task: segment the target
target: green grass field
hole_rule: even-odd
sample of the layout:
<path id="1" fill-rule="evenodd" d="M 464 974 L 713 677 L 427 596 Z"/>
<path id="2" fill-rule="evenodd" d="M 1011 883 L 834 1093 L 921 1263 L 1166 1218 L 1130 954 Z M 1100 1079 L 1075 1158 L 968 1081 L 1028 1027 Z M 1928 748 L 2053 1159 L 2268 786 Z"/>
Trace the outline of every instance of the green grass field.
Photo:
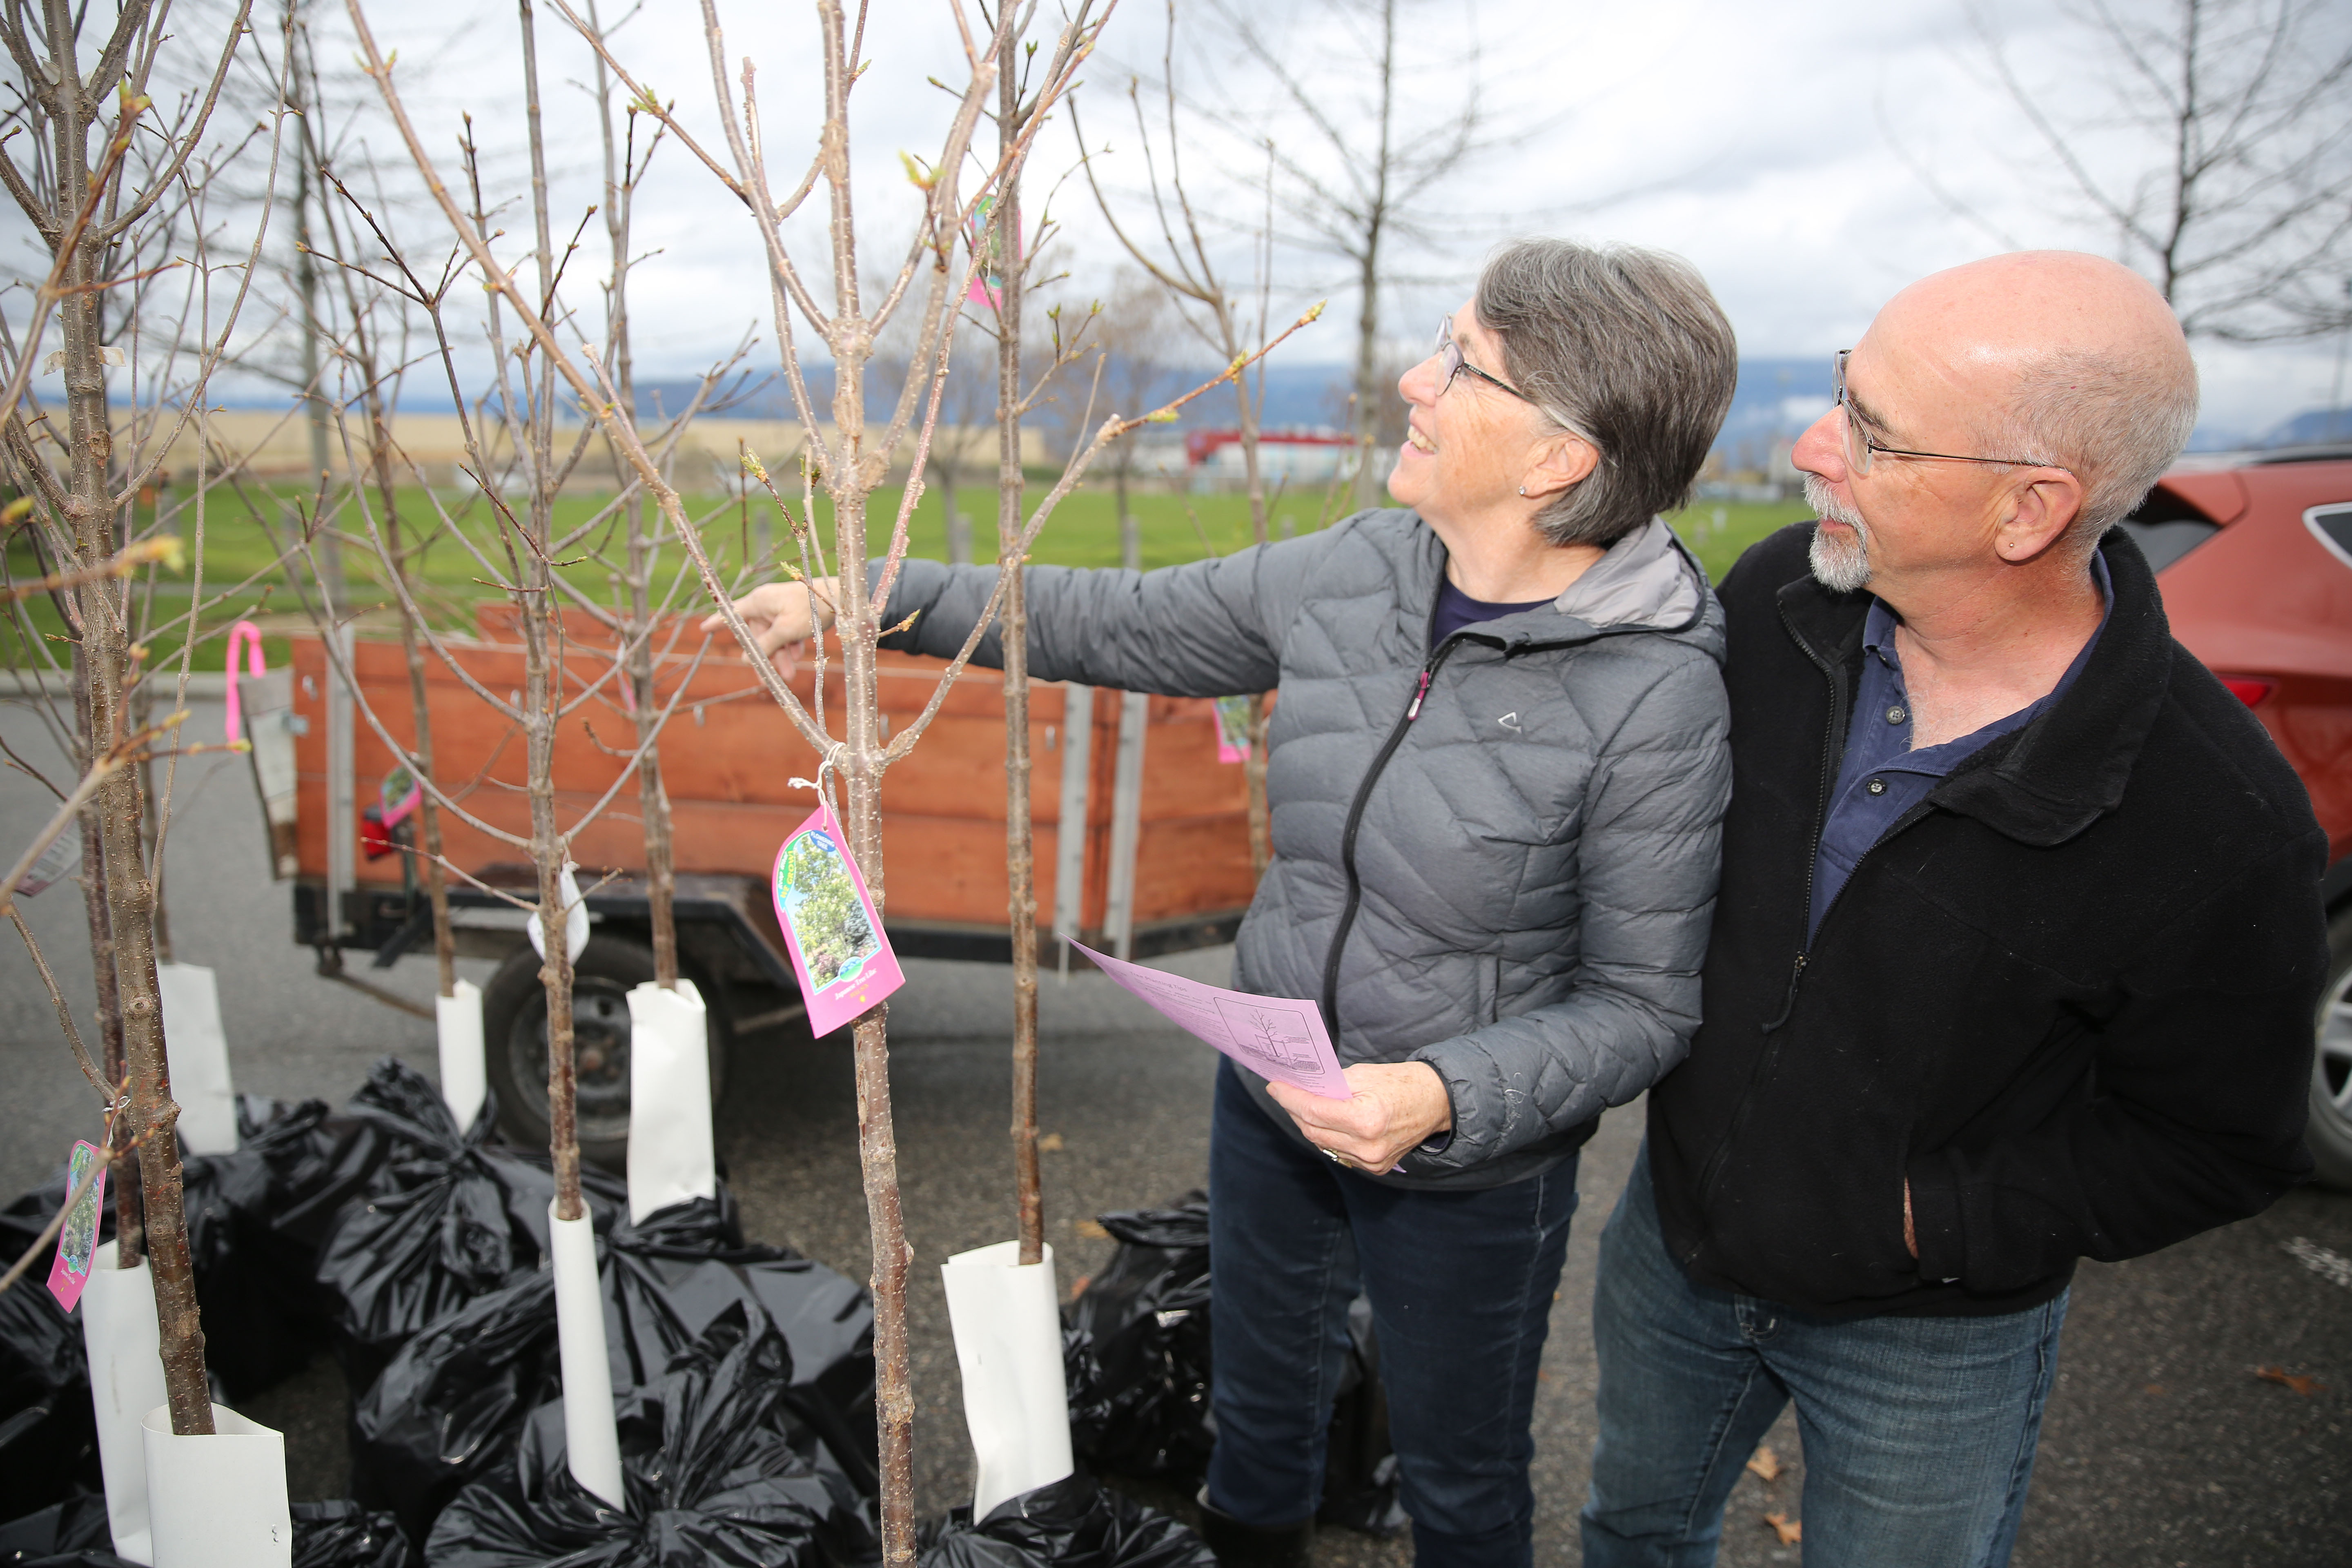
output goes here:
<path id="1" fill-rule="evenodd" d="M 225 626 L 242 615 L 257 614 L 274 630 L 301 610 L 292 582 L 309 583 L 310 567 L 297 556 L 295 577 L 277 561 L 277 545 L 291 537 L 278 516 L 266 528 L 252 516 L 253 502 L 276 511 L 297 498 L 252 492 L 249 502 L 218 494 L 206 509 L 203 557 L 206 597 L 252 579 L 252 585 L 205 614 L 194 668 L 220 669 Z M 1251 538 L 1247 502 L 1241 495 L 1137 493 L 1132 496 L 1147 568 L 1178 563 L 1244 548 Z M 1775 504 L 1702 503 L 1669 520 L 1717 580 L 1749 543 L 1809 512 L 1801 500 Z M 1093 567 L 1118 564 L 1119 554 L 1114 496 L 1104 488 L 1083 489 L 1064 500 L 1040 537 L 1032 557 L 1038 563 Z M 712 496 L 688 500 L 720 570 L 732 576 L 764 548 L 798 550 L 763 498 L 749 507 Z M 462 545 L 445 536 L 426 547 L 420 566 L 436 615 L 455 624 L 466 621 L 474 602 L 499 595 L 488 572 Z M 559 557 L 566 579 L 602 602 L 612 603 L 617 590 L 608 563 L 622 552 L 609 520 Z M 27 634 L 54 637 L 63 629 L 44 596 L 31 601 L 0 642 L 0 662 L 13 667 L 41 662 L 24 643 Z M 1322 526 L 1328 501 L 1320 490 L 1275 496 L 1269 505 L 1270 531 L 1277 538 Z M 149 625 L 184 615 L 194 574 L 151 569 L 139 579 L 142 595 L 152 588 Z M 363 609 L 391 602 L 371 547 L 344 545 L 352 603 Z M 910 521 L 910 552 L 918 557 L 946 558 L 944 513 L 936 492 L 922 497 Z M 991 488 L 958 491 L 961 508 L 972 520 L 976 559 L 994 560 L 996 492 Z M 478 495 L 458 523 L 504 574 L 506 557 Z M 601 499 L 566 496 L 557 504 L 558 531 L 576 530 L 596 514 Z M 869 513 L 869 536 L 879 544 L 901 499 L 899 489 L 877 489 Z M 10 581 L 21 583 L 37 574 L 34 558 L 21 538 L 10 542 L 5 562 Z M 408 489 L 399 500 L 407 525 L 436 516 L 424 491 Z M 176 665 L 184 627 L 175 627 L 154 638 L 154 658 Z M 819 501 L 819 536 L 831 540 L 831 506 Z M 683 551 L 665 550 L 666 574 L 685 565 Z M 675 603 L 699 603 L 700 590 L 689 584 Z M 194 544 L 194 520 L 187 518 L 183 534 Z"/>

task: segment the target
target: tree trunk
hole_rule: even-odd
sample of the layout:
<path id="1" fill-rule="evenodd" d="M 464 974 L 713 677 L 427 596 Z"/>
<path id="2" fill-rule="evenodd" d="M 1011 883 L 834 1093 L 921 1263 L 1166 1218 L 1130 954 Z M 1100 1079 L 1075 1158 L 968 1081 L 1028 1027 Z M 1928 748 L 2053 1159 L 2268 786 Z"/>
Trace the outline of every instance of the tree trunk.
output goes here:
<path id="1" fill-rule="evenodd" d="M 1023 262 L 1021 251 L 1020 177 L 1018 164 L 1006 169 L 994 209 L 997 256 L 1003 276 L 999 315 L 999 460 L 998 560 L 1007 580 L 1003 612 L 1003 685 L 1006 731 L 1007 862 L 1013 1005 L 1012 1133 L 1016 1177 L 1019 1263 L 1024 1266 L 1042 1262 L 1043 1215 L 1035 1109 L 1037 973 L 1034 837 L 1030 795 L 1029 706 L 1024 563 L 1019 559 L 1023 496 L 1021 442 Z M 1017 142 L 1021 132 L 1017 40 L 1010 30 L 999 71 L 999 157 L 1003 162 Z"/>
<path id="2" fill-rule="evenodd" d="M 455 950 L 438 810 L 429 784 L 436 775 L 425 652 L 413 619 L 401 616 L 402 642 L 408 673 L 413 717 L 412 754 L 418 773 L 417 848 L 432 920 L 438 996 L 455 995 Z M 383 520 L 385 543 L 394 569 L 408 584 L 411 598 L 417 580 L 402 542 L 394 481 L 391 467 L 391 437 L 386 411 L 373 390 L 373 367 L 371 363 L 368 405 L 371 437 L 371 467 Z"/>
<path id="3" fill-rule="evenodd" d="M 1121 564 L 1127 570 L 1140 570 L 1141 555 L 1139 521 L 1132 514 L 1129 495 L 1134 438 L 1131 435 L 1119 439 L 1113 473 Z"/>
<path id="4" fill-rule="evenodd" d="M 972 520 L 957 503 L 955 486 L 957 467 L 940 462 L 937 455 L 940 437 L 935 433 L 930 467 L 937 479 L 942 500 L 947 555 L 950 564 L 970 564 L 972 560 Z"/>
<path id="5" fill-rule="evenodd" d="M 142 1150 L 143 1238 L 158 1309 L 161 1350 L 173 1429 L 178 1435 L 209 1435 L 213 1421 L 185 1226 L 179 1158 L 153 954 L 153 888 L 143 861 L 138 771 L 122 767 L 107 778 L 94 799 L 100 857 L 84 871 L 104 888 L 126 1070 L 131 1081 L 129 1123 Z M 100 246 L 85 241 L 68 259 L 58 318 L 63 337 L 70 479 L 66 518 L 85 567 L 113 554 L 119 529 L 110 499 L 111 433 L 104 370 L 100 302 L 106 266 Z M 86 676 L 86 748 L 95 759 L 126 734 L 125 681 L 132 668 L 123 600 L 103 581 L 82 589 L 79 658 Z M 92 96 L 69 67 L 56 82 L 55 153 L 61 229 L 89 199 L 88 132 L 98 116 Z M 48 0 L 47 19 L 52 46 L 68 62 L 77 31 L 66 0 Z"/>
<path id="6" fill-rule="evenodd" d="M 111 1092 L 120 1092 L 129 1080 L 110 915 L 107 905 L 103 841 L 98 806 L 94 801 L 79 815 L 81 841 L 81 883 L 90 939 L 101 1068 Z M 115 1125 L 109 1174 L 116 1209 L 118 1268 L 134 1268 L 144 1257 L 143 1200 L 139 1155 L 129 1118 L 123 1117 Z M 76 711 L 85 742 L 79 763 L 85 772 L 101 750 L 87 743 L 100 734 L 89 719 L 87 651 L 78 645 L 75 652 Z"/>
<path id="7" fill-rule="evenodd" d="M 1377 471 L 1374 450 L 1378 438 L 1379 325 L 1377 229 L 1367 234 L 1367 247 L 1360 258 L 1359 284 L 1360 299 L 1354 386 L 1354 420 L 1359 467 L 1355 479 L 1356 505 L 1360 510 L 1379 505 L 1383 478 Z"/>

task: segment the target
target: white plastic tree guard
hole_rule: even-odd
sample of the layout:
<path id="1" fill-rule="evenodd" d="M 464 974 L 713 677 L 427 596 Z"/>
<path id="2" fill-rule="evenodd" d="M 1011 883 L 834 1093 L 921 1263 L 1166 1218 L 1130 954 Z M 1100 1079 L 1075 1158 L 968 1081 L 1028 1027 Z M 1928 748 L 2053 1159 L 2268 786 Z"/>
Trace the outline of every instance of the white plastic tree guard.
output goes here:
<path id="1" fill-rule="evenodd" d="M 282 1435 L 216 1404 L 212 1406 L 215 1430 L 211 1436 L 174 1436 L 167 1404 L 144 1414 L 143 1429 L 149 1516 L 152 1530 L 152 1568 L 291 1568 L 293 1540 Z"/>
<path id="2" fill-rule="evenodd" d="M 955 1255 L 943 1266 L 942 1273 L 961 1376 L 965 1414 L 977 1463 L 973 1516 L 977 1520 L 1013 1497 L 1064 1479 L 1074 1471 L 1052 1249 L 1046 1246 L 1041 1264 L 1020 1266 L 1018 1242 L 1005 1242 Z"/>
<path id="3" fill-rule="evenodd" d="M 469 981 L 457 980 L 451 996 L 436 998 L 440 1086 L 442 1096 L 461 1134 L 471 1128 L 482 1107 L 487 1092 L 484 1026 L 480 988 Z"/>
<path id="4" fill-rule="evenodd" d="M 168 1398 L 160 1353 L 159 1322 L 150 1269 L 143 1258 L 131 1269 L 118 1268 L 116 1243 L 107 1242 L 95 1251 L 92 1273 L 79 1301 L 109 1520 L 116 1554 L 134 1563 L 153 1563 L 142 1421 L 147 1412 Z"/>
<path id="5" fill-rule="evenodd" d="M 181 1150 L 193 1154 L 232 1154 L 238 1146 L 236 1104 L 215 971 L 205 967 L 172 963 L 155 966 L 173 1097 L 181 1109 L 176 1129 Z"/>
<path id="6" fill-rule="evenodd" d="M 706 1007 L 691 982 L 681 979 L 673 992 L 648 981 L 629 992 L 631 1105 L 626 1173 L 632 1224 L 676 1203 L 716 1195 Z"/>
<path id="7" fill-rule="evenodd" d="M 586 1213 L 574 1221 L 560 1218 L 550 1203 L 551 1252 L 558 1319 L 560 1363 L 562 1375 L 568 1466 L 572 1477 L 585 1489 L 614 1508 L 625 1512 L 626 1504 L 608 1360 L 602 1292 L 599 1288 L 593 1221 Z"/>

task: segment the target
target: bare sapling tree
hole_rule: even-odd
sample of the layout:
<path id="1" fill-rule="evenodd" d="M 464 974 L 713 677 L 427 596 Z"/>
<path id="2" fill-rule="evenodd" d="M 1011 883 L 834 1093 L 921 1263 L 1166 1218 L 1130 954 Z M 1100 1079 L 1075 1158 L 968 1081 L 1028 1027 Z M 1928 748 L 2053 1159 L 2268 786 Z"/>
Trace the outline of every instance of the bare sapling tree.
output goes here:
<path id="1" fill-rule="evenodd" d="M 639 805 L 644 831 L 646 894 L 656 982 L 664 990 L 675 990 L 679 972 L 675 919 L 676 872 L 672 816 L 655 734 L 658 700 L 656 689 L 654 584 L 659 552 L 642 488 L 631 484 L 624 504 L 625 564 L 619 575 L 623 596 L 619 638 L 627 668 L 623 678 L 642 753 L 638 773 Z M 627 304 L 632 216 L 637 185 L 659 144 L 658 122 L 641 155 L 635 142 L 640 112 L 633 103 L 625 108 L 625 131 L 616 142 L 610 73 L 600 52 L 595 58 L 594 95 L 597 100 L 604 166 L 604 201 L 611 268 L 606 288 L 606 354 L 614 396 L 634 413 L 635 396 L 634 362 Z M 626 461 L 616 444 L 606 438 L 616 479 L 624 475 Z M 587 19 L 600 38 L 605 36 L 594 0 L 587 0 Z"/>
<path id="2" fill-rule="evenodd" d="M 1056 311 L 1053 361 L 1034 388 L 1024 386 L 1023 306 L 1030 268 L 1044 247 L 1027 242 L 1021 205 L 1026 150 L 1045 106 L 1041 98 L 1024 99 L 1024 63 L 1034 63 L 1034 45 L 1024 47 L 1022 21 L 1034 14 L 1034 0 L 1023 12 L 1014 0 L 997 0 L 1013 25 L 999 27 L 997 92 L 998 164 L 988 244 L 997 280 L 994 318 L 997 337 L 998 527 L 1005 747 L 1009 942 L 1013 995 L 1012 1135 L 1015 1171 L 1018 1262 L 1024 1267 L 1043 1262 L 1043 1200 L 1036 1119 L 1037 942 L 1024 562 L 1023 419 L 1051 374 L 1075 356 L 1085 330 L 1082 322 L 1066 342 Z M 1046 84 L 1062 80 L 1081 41 L 1090 37 L 1090 0 L 1080 0 L 1043 76 Z"/>
<path id="3" fill-rule="evenodd" d="M 302 203 L 297 272 L 304 346 L 300 358 L 310 378 L 302 389 L 306 420 L 313 433 L 313 461 L 321 482 L 328 479 L 338 437 L 349 466 L 372 488 L 387 556 L 383 568 L 402 580 L 413 600 L 422 584 L 420 559 L 435 531 L 403 516 L 393 424 L 408 337 L 404 299 L 375 286 L 365 271 L 333 264 L 359 249 L 348 228 L 361 206 L 342 184 L 305 5 L 290 3 L 285 8 L 287 72 L 280 100 L 296 113 L 297 196 L 317 191 L 316 204 Z M 415 620 L 397 617 L 409 685 L 411 765 L 420 784 L 412 868 L 425 892 L 436 966 L 436 995 L 456 995 L 456 952 L 439 801 L 428 784 L 436 775 L 428 690 L 429 659 Z M 317 531 L 320 598 L 330 619 L 339 621 L 351 595 L 339 529 Z M 347 408 L 334 405 L 322 384 L 325 365 L 339 362 L 350 371 L 364 430 L 354 449 Z M 341 298 L 340 324 L 324 303 L 331 286 Z M 331 276 L 321 279 L 322 252 Z"/>
<path id="4" fill-rule="evenodd" d="M 1106 152 L 1087 155 L 1081 133 L 1081 155 L 1091 190 L 1110 230 L 1129 257 L 1158 284 L 1190 332 L 1225 364 L 1240 363 L 1265 344 L 1270 325 L 1273 226 L 1270 212 L 1247 239 L 1255 271 L 1254 301 L 1244 298 L 1223 272 L 1217 232 L 1207 229 L 1186 179 L 1176 79 L 1177 6 L 1168 0 L 1157 103 L 1147 107 L 1140 80 L 1130 79 L 1128 95 L 1145 175 L 1142 221 L 1122 222 L 1118 208 L 1104 189 L 1097 166 Z M 1269 540 L 1267 505 L 1260 442 L 1265 386 L 1262 358 L 1254 388 L 1248 376 L 1234 377 L 1236 420 L 1254 542 L 1262 545 Z M 1248 752 L 1244 763 L 1253 874 L 1262 878 L 1272 858 L 1269 810 L 1265 791 L 1265 740 L 1272 709 L 1270 693 L 1252 693 L 1247 725 Z M 1160 118 L 1161 145 L 1155 147 L 1152 120 Z M 1370 447 L 1360 441 L 1360 466 Z"/>
<path id="5" fill-rule="evenodd" d="M 956 266 L 959 236 L 1001 173 L 1002 159 L 968 199 L 959 179 L 978 121 L 992 95 L 1012 16 L 1001 13 L 994 34 L 975 37 L 962 10 L 950 3 L 969 73 L 933 160 L 909 163 L 923 207 L 900 264 L 870 300 L 862 277 L 853 196 L 849 96 L 866 76 L 862 30 L 835 0 L 819 0 L 816 57 L 824 86 L 817 147 L 794 187 L 781 195 L 769 175 L 754 68 L 744 65 L 740 111 L 715 3 L 703 8 L 716 98 L 725 132 L 724 156 L 705 149 L 566 0 L 551 0 L 651 117 L 745 205 L 761 239 L 777 350 L 800 424 L 806 471 L 833 503 L 835 576 L 827 579 L 820 546 L 806 578 L 840 647 L 845 703 L 838 737 L 798 697 L 733 605 L 733 595 L 614 384 L 601 350 L 498 260 L 483 215 L 459 205 L 416 132 L 359 0 L 348 0 L 362 54 L 410 158 L 475 273 L 526 331 L 537 354 L 626 458 L 765 689 L 819 757 L 820 790 L 837 781 L 846 802 L 842 826 L 878 909 L 886 902 L 878 789 L 881 773 L 917 744 L 1002 605 L 1006 574 L 1001 568 L 992 599 L 919 713 L 884 740 L 876 672 L 882 612 L 904 556 L 956 323 L 980 259 Z M 913 1560 L 911 1396 L 906 1318 L 907 1247 L 898 1190 L 887 1077 L 887 1008 L 877 1005 L 855 1023 L 855 1052 L 860 1153 L 869 1215 L 885 1561 L 900 1565 Z M 867 373 L 878 336 L 901 308 L 918 311 L 914 366 L 878 436 L 868 433 Z M 823 184 L 831 308 L 820 302 L 787 242 L 785 224 Z M 1017 560 L 1103 447 L 1139 421 L 1108 417 L 1032 510 L 1007 561 Z M 866 508 L 897 451 L 911 440 L 908 474 L 870 581 Z M 1038 82 L 1022 135 L 1030 139 L 1094 45 L 1096 21 L 1053 51 L 1063 66 Z M 831 419 L 821 421 L 799 358 L 794 324 L 803 321 L 832 355 Z M 1176 418 L 1173 404 L 1143 418 Z"/>
<path id="6" fill-rule="evenodd" d="M 1997 88 L 2046 149 L 2080 216 L 2114 235 L 2120 257 L 2156 283 L 2191 336 L 2244 343 L 2319 338 L 2352 327 L 2352 45 L 2338 8 L 2317 0 L 2165 0 L 2164 5 L 2127 7 L 2105 0 L 2071 0 L 2056 9 L 2080 46 L 2065 49 L 2063 72 L 2047 77 L 2020 67 L 1984 5 L 1972 6 L 1971 20 Z M 1913 162 L 1937 196 L 1977 223 L 1985 220 Z"/>
<path id="7" fill-rule="evenodd" d="M 88 8 L 51 0 L 0 11 L 0 37 L 19 72 L 8 121 L 29 133 L 16 150 L 0 149 L 0 180 L 33 226 L 52 261 L 29 318 L 5 346 L 14 356 L 1 404 L 9 481 L 27 502 L 28 526 L 74 657 L 70 752 L 85 784 L 69 795 L 79 816 L 106 1084 L 128 1087 L 128 1110 L 110 1117 L 110 1152 L 137 1148 L 136 1170 L 118 1169 L 118 1190 L 135 1188 L 138 1200 L 118 1210 L 124 1260 L 150 1262 L 173 1431 L 207 1435 L 214 1429 L 181 1190 L 180 1160 L 156 971 L 156 862 L 151 862 L 148 812 L 168 810 L 141 787 L 148 739 L 184 719 L 184 706 L 155 727 L 137 719 L 150 647 L 173 627 L 182 631 L 181 695 L 204 612 L 202 476 L 195 489 L 194 576 L 186 613 L 157 626 L 119 568 L 130 554 L 162 542 L 135 540 L 137 507 L 179 437 L 203 417 L 204 392 L 229 328 L 215 342 L 208 222 L 201 207 L 211 113 L 247 29 L 247 4 L 237 5 L 194 85 L 160 114 L 148 96 L 173 38 L 163 8 L 128 0 L 103 37 L 83 38 Z M 194 365 L 171 389 L 178 407 L 166 406 L 164 376 L 152 377 L 145 408 L 132 396 L 129 443 L 110 394 L 109 366 L 124 366 L 135 388 L 140 369 L 130 353 L 150 343 L 156 361 Z M 194 255 L 177 321 L 143 321 L 152 281 L 174 268 L 173 247 Z M 65 419 L 19 411 L 37 360 L 63 366 Z M 44 361 L 40 345 L 53 316 L 62 345 Z M 247 284 L 226 289 L 231 323 Z"/>

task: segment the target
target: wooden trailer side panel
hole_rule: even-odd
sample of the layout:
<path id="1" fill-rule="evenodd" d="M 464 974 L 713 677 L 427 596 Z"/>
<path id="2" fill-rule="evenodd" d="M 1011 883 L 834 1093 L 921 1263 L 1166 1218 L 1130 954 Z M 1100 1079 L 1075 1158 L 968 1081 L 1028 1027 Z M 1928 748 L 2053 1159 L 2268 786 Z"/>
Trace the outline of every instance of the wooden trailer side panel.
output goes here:
<path id="1" fill-rule="evenodd" d="M 667 697 L 685 685 L 660 742 L 678 872 L 766 876 L 782 837 L 816 805 L 814 792 L 790 780 L 815 774 L 817 756 L 772 703 L 738 655 L 694 654 L 698 634 L 667 642 L 657 637 L 657 689 Z M 1002 932 L 1007 923 L 1002 686 L 996 671 L 965 670 L 916 748 L 884 775 L 886 912 L 892 922 Z M 1138 924 L 1240 910 L 1252 896 L 1243 768 L 1217 763 L 1213 705 L 1202 700 L 1152 700 L 1138 847 Z M 594 623 L 569 617 L 563 695 L 577 705 L 560 724 L 556 751 L 558 821 L 569 825 L 617 784 L 610 805 L 574 842 L 574 857 L 589 877 L 644 868 L 634 780 L 623 781 L 636 736 Z M 529 837 L 522 733 L 439 659 L 427 658 L 426 679 L 438 779 L 460 809 L 441 814 L 447 857 L 469 873 L 526 863 L 527 851 L 482 828 Z M 328 868 L 328 659 L 317 637 L 293 639 L 294 710 L 308 726 L 297 740 L 299 874 L 323 879 Z M 373 804 L 396 757 L 366 715 L 404 748 L 413 738 L 407 665 L 396 642 L 357 641 L 352 663 L 364 702 L 353 723 L 353 774 L 359 808 Z M 1037 683 L 1030 699 L 1036 889 L 1041 924 L 1050 927 L 1055 904 L 1067 688 Z M 1097 692 L 1076 721 L 1091 726 L 1081 928 L 1099 931 L 1106 910 L 1119 702 L 1117 693 Z M 483 637 L 457 646 L 467 676 L 500 699 L 516 700 L 524 677 L 509 610 L 495 605 L 479 618 Z M 886 731 L 894 736 L 919 716 L 942 669 L 936 661 L 883 654 L 879 682 Z M 354 875 L 361 889 L 401 886 L 398 856 L 370 861 L 353 848 Z M 838 659 L 828 661 L 824 711 L 837 722 L 843 701 Z M 814 670 L 805 665 L 792 683 L 804 702 L 814 698 Z"/>

